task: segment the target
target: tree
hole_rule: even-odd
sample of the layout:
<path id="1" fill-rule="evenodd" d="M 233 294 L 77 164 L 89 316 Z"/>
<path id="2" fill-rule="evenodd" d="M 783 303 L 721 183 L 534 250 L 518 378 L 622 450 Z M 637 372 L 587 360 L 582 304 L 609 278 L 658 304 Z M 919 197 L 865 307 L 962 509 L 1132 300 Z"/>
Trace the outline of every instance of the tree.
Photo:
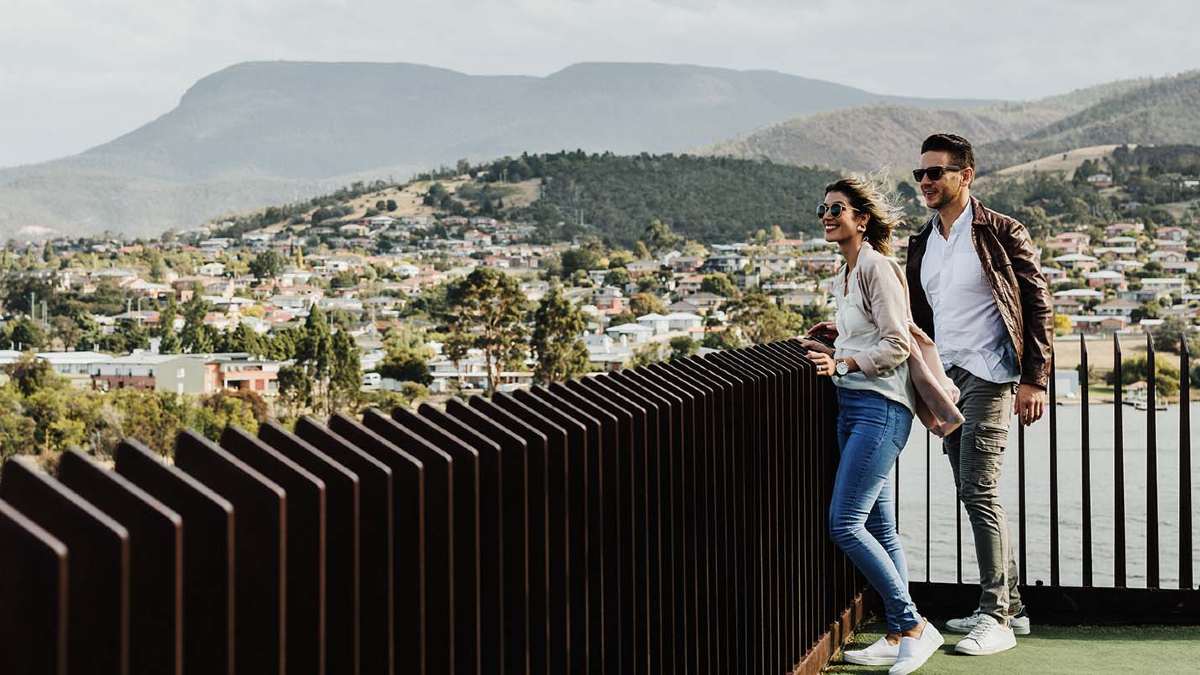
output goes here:
<path id="1" fill-rule="evenodd" d="M 15 361 L 2 367 L 11 385 L 23 396 L 27 397 L 38 391 L 51 385 L 59 377 L 53 370 L 48 362 L 39 358 L 31 351 L 26 351 Z"/>
<path id="2" fill-rule="evenodd" d="M 345 409 L 353 409 L 357 403 L 363 382 L 359 348 L 347 329 L 342 328 L 332 335 L 331 346 L 333 353 L 332 367 L 330 377 L 330 391 L 328 399 L 329 413 Z"/>
<path id="3" fill-rule="evenodd" d="M 386 207 L 386 211 L 390 212 L 394 212 L 398 207 L 397 202 L 393 199 L 387 199 L 385 207 Z"/>
<path id="4" fill-rule="evenodd" d="M 217 331 L 211 326 L 203 322 L 210 308 L 208 302 L 197 292 L 183 307 L 183 313 L 185 321 L 180 338 L 180 345 L 185 352 L 192 353 L 209 353 L 213 351 L 216 345 Z"/>
<path id="5" fill-rule="evenodd" d="M 663 347 L 662 343 L 656 342 L 651 342 L 641 346 L 636 349 L 630 362 L 630 367 L 639 367 L 659 362 L 663 360 Z"/>
<path id="6" fill-rule="evenodd" d="M 604 284 L 607 286 L 612 286 L 623 289 L 625 285 L 631 282 L 631 277 L 628 271 L 622 267 L 612 269 L 605 275 Z"/>
<path id="7" fill-rule="evenodd" d="M 279 253 L 273 250 L 268 250 L 260 253 L 249 263 L 249 272 L 258 280 L 262 280 L 276 277 L 282 273 L 285 262 L 285 258 Z"/>
<path id="8" fill-rule="evenodd" d="M 239 323 L 234 329 L 223 334 L 220 351 L 227 352 L 244 352 L 256 357 L 265 356 L 269 351 L 269 347 L 263 337 L 246 323 Z"/>
<path id="9" fill-rule="evenodd" d="M 578 270 L 586 271 L 600 267 L 602 256 L 602 251 L 599 245 L 594 243 L 590 243 L 585 245 L 572 248 L 565 251 L 560 256 L 563 277 L 569 277 Z"/>
<path id="10" fill-rule="evenodd" d="M 1156 390 L 1158 394 L 1169 396 L 1178 393 L 1180 385 L 1180 372 L 1178 367 L 1170 362 L 1170 358 L 1159 355 L 1155 359 L 1155 368 Z M 1142 382 L 1148 380 L 1148 360 L 1144 355 L 1123 360 L 1121 372 L 1121 385 L 1127 385 L 1137 382 Z M 1105 377 L 1105 382 L 1116 387 L 1115 370 L 1107 373 Z"/>
<path id="11" fill-rule="evenodd" d="M 735 285 L 728 275 L 720 272 L 706 275 L 701 282 L 700 290 L 727 298 L 733 298 L 737 296 L 738 291 Z"/>
<path id="12" fill-rule="evenodd" d="M 1053 317 L 1053 325 L 1055 336 L 1061 336 L 1069 334 L 1072 329 L 1072 324 L 1071 320 L 1068 316 L 1056 313 Z"/>
<path id="13" fill-rule="evenodd" d="M 672 361 L 690 356 L 696 352 L 698 347 L 697 343 L 688 336 L 678 336 L 671 339 L 669 343 L 671 352 L 668 358 Z"/>
<path id="14" fill-rule="evenodd" d="M 799 332 L 801 322 L 800 317 L 779 307 L 770 296 L 759 292 L 745 294 L 744 298 L 732 306 L 734 316 L 732 323 L 746 339 L 755 344 L 785 339 Z"/>
<path id="15" fill-rule="evenodd" d="M 428 347 L 425 334 L 400 326 L 395 326 L 389 329 L 384 339 L 384 348 L 386 355 L 377 372 L 383 377 L 403 381 L 409 381 L 427 385 L 433 381 L 427 363 L 433 356 L 433 350 Z"/>
<path id="16" fill-rule="evenodd" d="M 656 218 L 648 225 L 642 238 L 648 249 L 655 253 L 662 253 L 673 249 L 683 243 L 684 238 L 675 233 L 669 225 Z"/>
<path id="17" fill-rule="evenodd" d="M 648 293 L 636 293 L 630 299 L 630 310 L 637 316 L 641 316 L 652 313 L 656 313 L 661 314 L 667 312 L 666 307 L 662 300 L 655 295 Z"/>
<path id="18" fill-rule="evenodd" d="M 560 286 L 555 285 L 542 300 L 534 315 L 534 327 L 531 342 L 532 351 L 537 363 L 534 373 L 535 381 L 540 383 L 561 382 L 587 372 L 589 368 L 588 349 L 580 336 L 587 328 L 587 320 L 583 313 L 564 296 Z"/>
<path id="19" fill-rule="evenodd" d="M 174 323 L 178 312 L 175 299 L 173 295 L 168 300 L 166 307 L 159 314 L 158 338 L 160 338 L 159 353 L 164 354 L 174 354 L 179 353 L 181 346 L 180 338 L 175 331 Z"/>
<path id="20" fill-rule="evenodd" d="M 23 316 L 10 323 L 7 340 L 16 344 L 18 349 L 40 349 L 46 344 L 46 334 L 40 325 L 27 316 Z"/>
<path id="21" fill-rule="evenodd" d="M 1200 353 L 1200 337 L 1192 330 L 1188 321 L 1177 316 L 1173 316 L 1166 319 L 1158 326 L 1151 331 L 1156 350 L 1178 354 L 1183 340 L 1187 338 L 1189 349 L 1192 354 Z"/>
<path id="22" fill-rule="evenodd" d="M 309 381 L 309 385 L 305 390 L 307 394 L 303 402 L 305 407 L 312 409 L 329 409 L 329 391 L 334 359 L 332 337 L 326 316 L 318 306 L 313 306 L 305 322 L 302 334 L 296 344 L 295 364 Z"/>
<path id="23" fill-rule="evenodd" d="M 466 358 L 469 349 L 480 349 L 484 354 L 489 393 L 495 391 L 499 381 L 501 367 L 518 361 L 524 357 L 527 331 L 523 321 L 525 297 L 516 278 L 492 268 L 477 268 L 468 276 L 450 286 L 447 297 L 451 313 L 448 319 L 449 336 L 446 342 L 446 353 L 456 364 Z"/>

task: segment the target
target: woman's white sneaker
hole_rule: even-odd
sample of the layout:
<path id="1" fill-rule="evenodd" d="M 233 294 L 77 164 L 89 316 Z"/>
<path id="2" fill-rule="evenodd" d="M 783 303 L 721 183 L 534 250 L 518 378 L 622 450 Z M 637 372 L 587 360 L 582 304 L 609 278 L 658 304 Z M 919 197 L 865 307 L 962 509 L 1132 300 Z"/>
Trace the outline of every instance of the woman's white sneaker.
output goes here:
<path id="1" fill-rule="evenodd" d="M 848 663 L 859 665 L 876 666 L 892 665 L 896 662 L 899 652 L 899 643 L 892 645 L 886 639 L 882 637 L 862 650 L 843 651 L 843 658 Z"/>
<path id="2" fill-rule="evenodd" d="M 899 647 L 899 651 L 896 662 L 889 670 L 889 675 L 907 675 L 917 670 L 944 644 L 944 639 L 932 623 L 927 621 L 919 638 L 902 637 Z"/>
<path id="3" fill-rule="evenodd" d="M 1012 629 L 1002 625 L 991 615 L 985 614 L 980 616 L 976 624 L 968 635 L 958 642 L 954 651 L 963 654 L 977 656 L 994 654 L 1008 650 L 1016 646 L 1016 639 Z"/>

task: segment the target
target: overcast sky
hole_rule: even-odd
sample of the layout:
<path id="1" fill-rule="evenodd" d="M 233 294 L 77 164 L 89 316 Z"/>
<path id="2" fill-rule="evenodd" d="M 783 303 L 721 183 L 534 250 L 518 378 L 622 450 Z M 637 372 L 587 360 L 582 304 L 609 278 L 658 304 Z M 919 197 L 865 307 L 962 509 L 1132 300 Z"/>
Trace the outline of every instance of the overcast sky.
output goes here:
<path id="1" fill-rule="evenodd" d="M 201 76 L 245 60 L 299 60 L 417 62 L 473 73 L 545 75 L 580 61 L 652 61 L 778 71 L 839 82 L 882 93 L 927 96 L 1028 99 L 1122 78 L 1171 74 L 1200 67 L 1200 3 L 1182 0 L 1122 0 L 897 2 L 889 0 L 261 0 L 0 0 L 0 168 L 73 154 L 138 127 L 174 107 L 185 90 Z"/>

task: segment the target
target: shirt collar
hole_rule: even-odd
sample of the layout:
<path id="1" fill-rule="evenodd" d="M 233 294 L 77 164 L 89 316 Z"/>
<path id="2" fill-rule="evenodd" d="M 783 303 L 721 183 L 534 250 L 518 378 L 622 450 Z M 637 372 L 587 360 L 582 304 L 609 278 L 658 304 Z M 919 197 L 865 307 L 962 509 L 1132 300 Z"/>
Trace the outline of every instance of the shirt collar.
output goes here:
<path id="1" fill-rule="evenodd" d="M 956 220 L 952 223 L 949 234 L 947 238 L 952 237 L 955 233 L 969 228 L 974 219 L 973 206 L 969 201 L 966 207 Z M 940 228 L 940 215 L 935 213 L 932 225 L 934 230 Z"/>

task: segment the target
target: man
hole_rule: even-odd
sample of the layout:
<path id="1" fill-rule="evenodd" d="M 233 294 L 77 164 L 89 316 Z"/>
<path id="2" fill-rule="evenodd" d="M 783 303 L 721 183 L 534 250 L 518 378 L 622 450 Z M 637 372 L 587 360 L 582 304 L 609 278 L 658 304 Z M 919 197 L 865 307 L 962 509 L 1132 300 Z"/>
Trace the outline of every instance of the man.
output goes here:
<path id="1" fill-rule="evenodd" d="M 936 212 L 910 241 L 906 269 L 914 322 L 933 337 L 950 376 L 960 390 L 959 407 L 966 421 L 944 440 L 944 450 L 952 466 L 956 487 L 972 525 L 981 582 L 980 606 L 972 616 L 947 622 L 947 630 L 969 634 L 956 645 L 957 652 L 972 655 L 994 654 L 1016 646 L 1015 634 L 1029 634 L 1030 625 L 1017 588 L 1018 576 L 998 487 L 1015 391 L 1015 413 L 1029 426 L 1043 415 L 1051 359 L 1052 307 L 1045 279 L 1040 270 L 1037 252 L 1025 227 L 1013 218 L 991 211 L 969 193 L 975 173 L 974 149 L 966 139 L 952 134 L 936 134 L 923 141 L 919 169 L 913 172 L 927 206 Z"/>

